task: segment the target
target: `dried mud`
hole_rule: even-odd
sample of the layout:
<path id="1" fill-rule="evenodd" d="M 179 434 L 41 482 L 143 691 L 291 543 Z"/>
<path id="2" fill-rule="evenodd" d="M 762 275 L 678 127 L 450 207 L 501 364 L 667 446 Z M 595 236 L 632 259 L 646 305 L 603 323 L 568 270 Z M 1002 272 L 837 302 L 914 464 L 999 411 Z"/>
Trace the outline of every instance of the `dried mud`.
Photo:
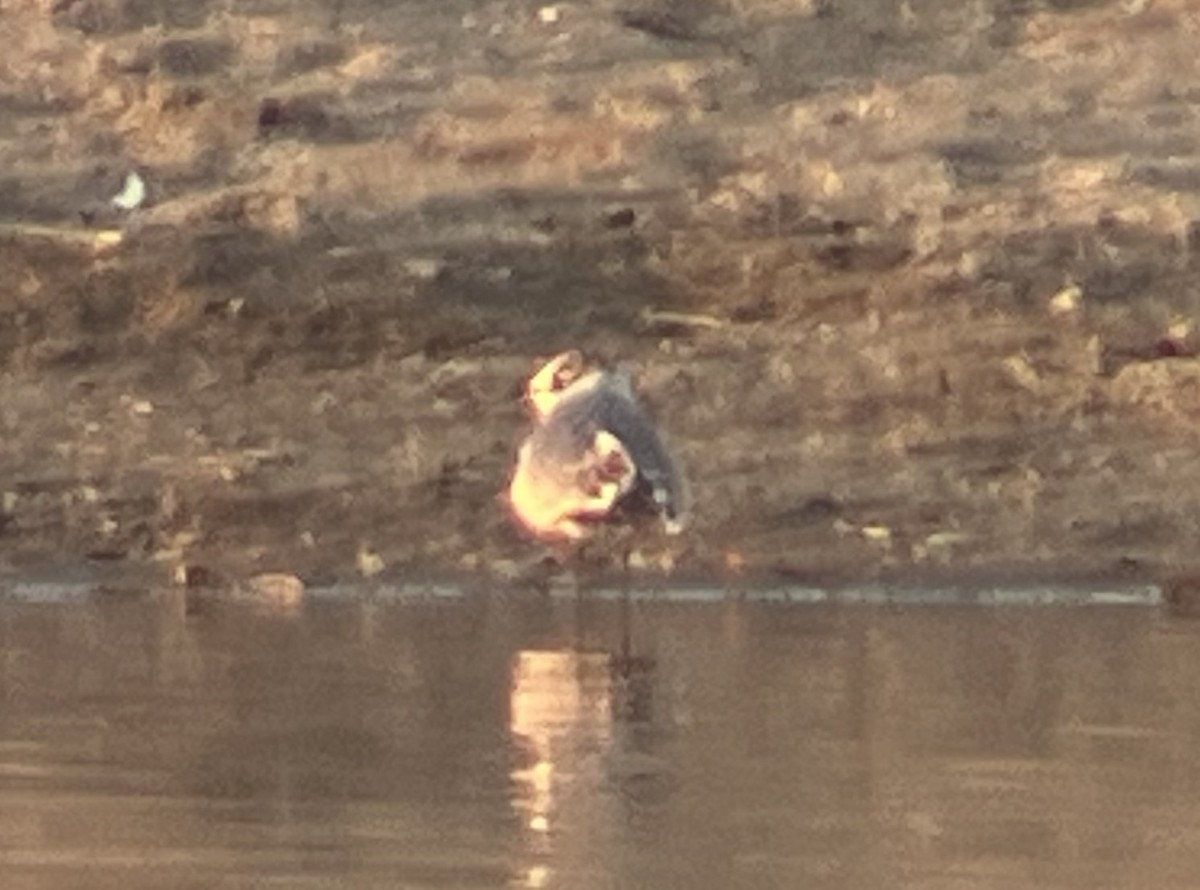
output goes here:
<path id="1" fill-rule="evenodd" d="M 603 360 L 638 360 L 643 393 L 686 465 L 696 503 L 692 528 L 678 540 L 640 539 L 636 559 L 649 571 L 712 577 L 856 578 L 924 572 L 1187 575 L 1200 534 L 1200 361 L 1195 357 L 1200 231 L 1200 14 L 1186 1 L 714 0 L 699 3 L 329 2 L 170 3 L 151 0 L 24 0 L 5 10 L 0 76 L 0 561 L 15 573 L 98 561 L 152 574 L 197 565 L 234 578 L 268 570 L 323 577 L 465 573 L 512 579 L 541 551 L 512 528 L 498 499 L 524 421 L 515 394 L 536 357 L 576 346 Z M 107 204 L 131 169 L 147 181 L 148 203 L 126 215 Z M 117 227 L 120 244 L 90 240 Z"/>

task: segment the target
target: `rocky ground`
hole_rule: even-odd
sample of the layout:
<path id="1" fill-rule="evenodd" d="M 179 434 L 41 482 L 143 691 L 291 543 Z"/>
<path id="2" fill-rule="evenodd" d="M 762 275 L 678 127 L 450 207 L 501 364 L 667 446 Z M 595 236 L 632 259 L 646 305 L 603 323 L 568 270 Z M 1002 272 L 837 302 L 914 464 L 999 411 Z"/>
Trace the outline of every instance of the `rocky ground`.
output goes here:
<path id="1" fill-rule="evenodd" d="M 603 361 L 637 360 L 643 394 L 685 463 L 697 504 L 691 530 L 679 539 L 641 541 L 634 562 L 675 576 L 819 579 L 938 573 L 1038 573 L 1159 578 L 1189 573 L 1200 538 L 1200 366 L 1194 322 L 1200 301 L 1200 10 L 1186 0 L 645 0 L 584 2 L 311 0 L 19 0 L 4 7 L 0 91 L 0 561 L 10 575 L 96 563 L 167 577 L 186 566 L 231 577 L 276 570 L 305 577 L 519 576 L 540 551 L 512 528 L 498 499 L 524 420 L 516 396 L 536 357 L 574 346 Z M 110 205 L 130 170 L 143 177 L 149 197 L 131 212 Z"/>

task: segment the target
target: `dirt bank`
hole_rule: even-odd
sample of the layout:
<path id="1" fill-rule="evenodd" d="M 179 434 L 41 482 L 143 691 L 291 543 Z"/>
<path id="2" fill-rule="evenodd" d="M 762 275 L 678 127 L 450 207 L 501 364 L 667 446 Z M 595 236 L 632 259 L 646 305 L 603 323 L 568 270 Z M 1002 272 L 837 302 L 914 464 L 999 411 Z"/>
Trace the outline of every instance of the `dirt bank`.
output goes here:
<path id="1" fill-rule="evenodd" d="M 25 0 L 6 12 L 0 79 L 0 561 L 15 571 L 95 560 L 158 573 L 193 564 L 236 576 L 266 569 L 335 577 L 369 571 L 513 575 L 537 550 L 512 529 L 497 501 L 523 420 L 514 395 L 535 357 L 574 345 L 604 360 L 640 360 L 643 392 L 688 467 L 697 506 L 693 527 L 681 540 L 642 542 L 642 561 L 679 572 L 824 578 L 929 571 L 1022 571 L 1147 575 L 1189 571 L 1200 535 L 1200 361 L 1195 357 L 1200 217 L 1200 15 L 1184 1 L 1082 2 L 803 0 L 607 3 L 156 2 L 152 0 Z M 147 182 L 148 201 L 130 213 L 108 203 L 132 169 Z"/>

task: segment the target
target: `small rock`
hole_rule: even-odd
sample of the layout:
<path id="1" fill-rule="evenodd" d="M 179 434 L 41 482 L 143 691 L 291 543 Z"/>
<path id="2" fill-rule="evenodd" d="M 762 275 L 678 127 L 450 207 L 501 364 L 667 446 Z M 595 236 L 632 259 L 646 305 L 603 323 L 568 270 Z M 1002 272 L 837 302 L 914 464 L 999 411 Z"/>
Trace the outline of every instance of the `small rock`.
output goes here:
<path id="1" fill-rule="evenodd" d="M 1057 316 L 1075 312 L 1079 309 L 1083 293 L 1081 288 L 1077 285 L 1072 284 L 1062 289 L 1049 300 L 1049 309 L 1051 314 Z"/>
<path id="2" fill-rule="evenodd" d="M 365 546 L 360 546 L 356 556 L 356 565 L 359 572 L 365 579 L 378 575 L 385 569 L 386 565 L 382 557 Z"/>
<path id="3" fill-rule="evenodd" d="M 257 123 L 260 130 L 265 131 L 286 123 L 289 115 L 285 102 L 277 97 L 266 97 L 260 103 Z"/>
<path id="4" fill-rule="evenodd" d="M 880 525 L 865 525 L 860 530 L 862 535 L 865 539 L 881 543 L 890 543 L 892 535 L 891 531 L 888 527 Z"/>
<path id="5" fill-rule="evenodd" d="M 636 213 L 632 208 L 626 207 L 607 214 L 605 221 L 606 227 L 612 229 L 628 228 L 634 225 L 636 218 Z"/>
<path id="6" fill-rule="evenodd" d="M 122 189 L 117 195 L 110 199 L 111 204 L 121 210 L 130 211 L 136 209 L 146 200 L 146 189 L 144 181 L 137 172 L 132 171 L 127 174 Z"/>
<path id="7" fill-rule="evenodd" d="M 251 578 L 243 585 L 243 593 L 272 605 L 289 607 L 297 605 L 302 598 L 305 590 L 303 582 L 295 575 L 283 573 L 262 573 Z"/>
<path id="8" fill-rule="evenodd" d="M 1194 332 L 1194 323 L 1191 319 L 1185 318 L 1175 318 L 1168 327 L 1167 332 L 1167 336 L 1172 340 L 1178 342 L 1183 342 L 1188 340 Z"/>
<path id="9" fill-rule="evenodd" d="M 930 549 L 944 549 L 963 542 L 970 540 L 970 535 L 959 532 L 942 531 L 929 534 L 925 541 L 925 545 Z"/>
<path id="10" fill-rule="evenodd" d="M 1029 361 L 1023 355 L 1015 354 L 1005 359 L 1003 366 L 1011 380 L 1022 388 L 1032 393 L 1040 392 L 1042 382 L 1039 374 Z"/>
<path id="11" fill-rule="evenodd" d="M 538 12 L 538 18 L 541 23 L 546 24 L 556 24 L 560 19 L 560 11 L 557 6 L 551 5 L 540 8 Z"/>

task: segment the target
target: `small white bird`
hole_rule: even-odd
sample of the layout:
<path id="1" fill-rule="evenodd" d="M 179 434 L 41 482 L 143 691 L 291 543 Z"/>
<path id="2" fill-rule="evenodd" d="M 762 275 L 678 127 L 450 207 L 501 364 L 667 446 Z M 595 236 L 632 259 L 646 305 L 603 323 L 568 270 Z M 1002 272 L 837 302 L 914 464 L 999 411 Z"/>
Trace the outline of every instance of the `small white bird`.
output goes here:
<path id="1" fill-rule="evenodd" d="M 584 374 L 583 357 L 574 350 L 552 358 L 529 380 L 525 399 L 535 426 L 520 447 L 507 498 L 516 520 L 540 538 L 578 540 L 588 536 L 588 523 L 606 518 L 618 504 L 638 491 L 648 494 L 670 534 L 682 531 L 685 508 L 685 489 L 678 467 L 636 399 L 627 373 L 596 370 Z"/>

